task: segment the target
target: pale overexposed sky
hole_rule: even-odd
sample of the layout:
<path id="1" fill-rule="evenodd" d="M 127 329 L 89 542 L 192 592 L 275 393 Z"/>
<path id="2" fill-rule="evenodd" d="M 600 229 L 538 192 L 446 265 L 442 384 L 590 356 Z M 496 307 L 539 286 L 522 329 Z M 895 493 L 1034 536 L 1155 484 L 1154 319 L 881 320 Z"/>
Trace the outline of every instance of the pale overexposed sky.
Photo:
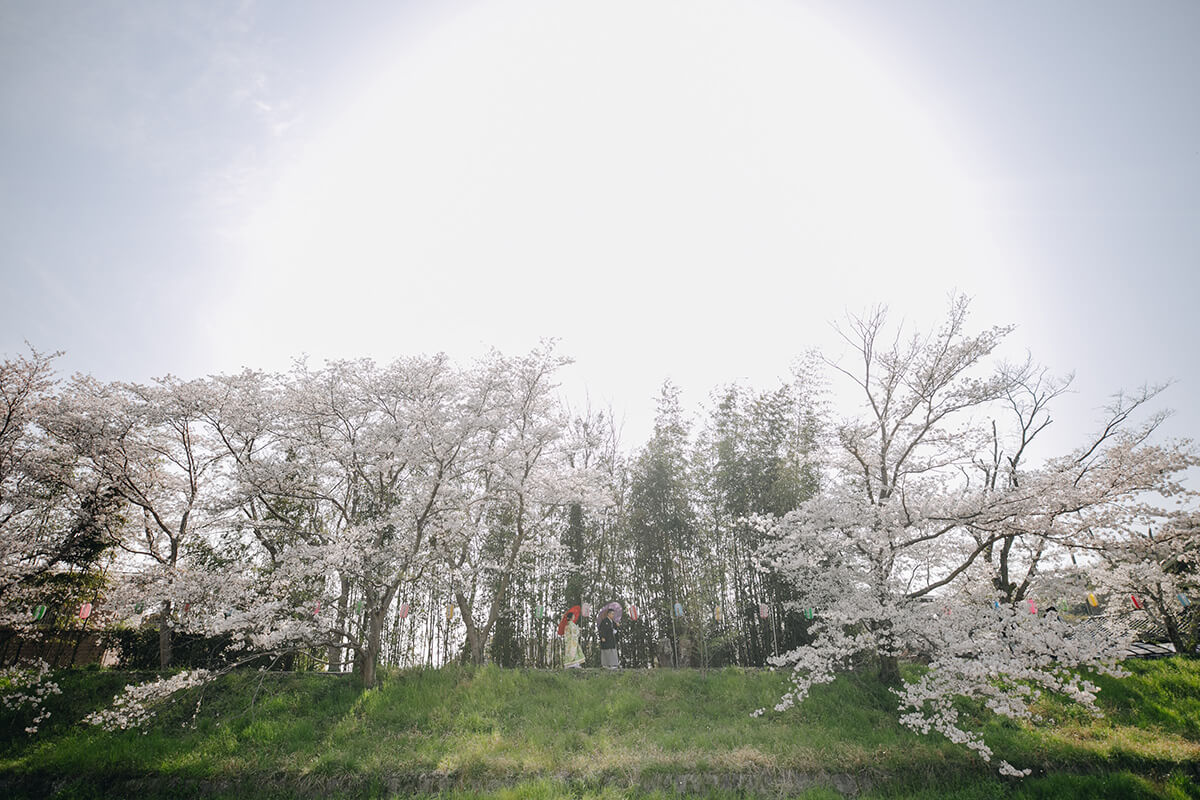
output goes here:
<path id="1" fill-rule="evenodd" d="M 1078 391 L 1059 414 L 1064 442 L 1085 429 L 1109 393 L 1150 381 L 1178 379 L 1163 401 L 1179 410 L 1169 432 L 1187 436 L 1200 429 L 1200 361 L 1191 342 L 1200 257 L 1200 6 L 1189 2 L 842 2 L 613 0 L 602 4 L 545 0 L 326 4 L 281 2 L 0 2 L 0 258 L 5 286 L 0 351 L 65 349 L 64 367 L 115 380 L 286 366 L 293 356 L 378 358 L 441 350 L 465 358 L 490 347 L 519 352 L 550 336 L 577 362 L 564 376 L 565 390 L 625 415 L 627 445 L 646 438 L 659 384 L 669 376 L 696 405 L 717 385 L 739 379 L 769 389 L 806 348 L 837 346 L 828 321 L 881 302 L 918 326 L 933 324 L 954 289 L 973 296 L 977 325 L 1016 323 L 1009 353 L 1029 351 L 1057 372 L 1076 371 Z"/>

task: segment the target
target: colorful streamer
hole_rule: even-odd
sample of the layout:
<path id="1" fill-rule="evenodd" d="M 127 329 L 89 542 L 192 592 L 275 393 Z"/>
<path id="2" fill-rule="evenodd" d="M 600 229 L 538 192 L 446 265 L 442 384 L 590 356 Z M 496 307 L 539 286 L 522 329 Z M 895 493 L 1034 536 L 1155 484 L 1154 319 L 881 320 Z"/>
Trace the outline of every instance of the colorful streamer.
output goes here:
<path id="1" fill-rule="evenodd" d="M 1087 601 L 1090 606 L 1094 608 L 1098 606 L 1098 601 L 1094 593 L 1089 593 L 1087 596 Z"/>
<path id="2" fill-rule="evenodd" d="M 38 605 L 33 611 L 33 620 L 41 620 L 44 616 L 47 610 L 45 605 Z"/>
<path id="3" fill-rule="evenodd" d="M 805 609 L 804 615 L 806 620 L 812 620 L 814 616 L 814 609 L 810 607 Z"/>
<path id="4" fill-rule="evenodd" d="M 359 599 L 356 604 L 356 614 L 361 614 L 363 610 L 363 600 Z"/>
<path id="5" fill-rule="evenodd" d="M 631 604 L 628 609 L 628 613 L 632 621 L 637 621 L 639 614 L 637 606 Z"/>
<path id="6" fill-rule="evenodd" d="M 79 611 L 79 618 L 82 620 L 86 620 L 90 616 L 93 607 L 90 602 L 82 604 Z"/>
<path id="7" fill-rule="evenodd" d="M 446 609 L 446 615 L 447 621 L 451 621 L 454 617 L 455 607 L 453 603 L 448 603 Z"/>
<path id="8" fill-rule="evenodd" d="M 1028 604 L 1028 609 L 1030 614 L 1037 614 L 1037 608 L 1035 602 L 1030 598 L 1027 600 Z"/>
<path id="9" fill-rule="evenodd" d="M 714 617 L 715 621 L 720 622 L 722 621 L 722 609 L 718 604 L 714 609 Z"/>
<path id="10" fill-rule="evenodd" d="M 1135 595 L 1130 595 L 1133 606 L 1136 610 L 1142 610 L 1142 606 L 1138 599 Z"/>

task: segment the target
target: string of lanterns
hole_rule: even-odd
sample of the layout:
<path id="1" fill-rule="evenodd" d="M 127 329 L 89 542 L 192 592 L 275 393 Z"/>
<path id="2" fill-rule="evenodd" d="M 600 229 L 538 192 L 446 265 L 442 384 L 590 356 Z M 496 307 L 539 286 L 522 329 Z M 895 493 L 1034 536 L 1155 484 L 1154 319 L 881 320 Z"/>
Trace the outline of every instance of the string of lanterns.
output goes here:
<path id="1" fill-rule="evenodd" d="M 72 612 L 81 620 L 87 620 L 92 614 L 94 608 L 92 602 L 85 602 Z M 42 621 L 48 612 L 47 604 L 39 604 L 29 610 L 32 621 Z M 397 610 L 397 617 L 402 620 L 407 619 L 412 610 L 409 602 L 401 602 Z M 771 618 L 771 610 L 768 604 L 761 602 L 758 606 L 758 617 L 765 620 Z M 453 603 L 447 603 L 444 614 L 448 623 L 454 620 L 458 607 Z M 1132 593 L 1129 597 L 1134 610 L 1145 610 L 1144 599 Z M 1175 597 L 1181 608 L 1188 608 L 1193 603 L 1186 593 L 1178 593 Z M 540 620 L 547 617 L 546 605 L 539 604 L 533 607 L 533 617 Z M 683 618 L 685 614 L 683 603 L 675 602 L 670 610 L 674 618 Z M 637 604 L 630 604 L 627 608 L 628 618 L 637 622 L 641 616 Z M 1085 598 L 1086 605 L 1090 608 L 1099 608 L 1099 600 L 1094 592 L 1088 592 Z M 721 605 L 714 605 L 712 613 L 714 622 L 724 622 L 724 613 Z M 593 610 L 591 603 L 581 603 L 581 617 L 588 618 L 592 616 Z M 1031 597 L 1026 599 L 1027 609 L 1030 614 L 1038 614 L 1037 602 Z M 803 618 L 810 621 L 815 618 L 815 608 L 807 607 L 802 610 Z M 354 605 L 355 614 L 362 615 L 365 602 L 360 598 Z M 320 616 L 321 604 L 318 600 L 313 607 L 312 614 L 315 618 Z M 142 614 L 146 604 L 139 602 L 134 605 L 135 613 Z M 191 601 L 183 603 L 182 614 L 190 613 L 192 605 Z M 993 600 L 991 604 L 996 610 L 1001 607 L 1000 600 Z M 227 608 L 223 613 L 227 619 L 233 615 Z"/>

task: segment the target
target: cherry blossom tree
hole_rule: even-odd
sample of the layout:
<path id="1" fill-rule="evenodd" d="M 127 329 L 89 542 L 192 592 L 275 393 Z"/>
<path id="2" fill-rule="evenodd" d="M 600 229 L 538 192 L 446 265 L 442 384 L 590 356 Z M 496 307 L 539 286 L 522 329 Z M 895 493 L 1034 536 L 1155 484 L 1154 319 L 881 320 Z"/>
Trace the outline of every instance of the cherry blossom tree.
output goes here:
<path id="1" fill-rule="evenodd" d="M 904 722 L 921 731 L 937 730 L 991 757 L 983 741 L 959 728 L 952 704 L 955 697 L 984 697 L 995 712 L 1025 717 L 1030 684 L 1086 700 L 1095 690 L 1068 670 L 1081 664 L 1111 670 L 1125 643 L 1118 634 L 1100 642 L 1081 639 L 1055 621 L 1037 621 L 1036 604 L 1013 604 L 1029 589 L 1012 581 L 1013 553 L 1026 548 L 1033 552 L 1022 583 L 1033 579 L 1047 541 L 1064 548 L 1080 543 L 1088 531 L 1121 529 L 1150 510 L 1148 495 L 1169 496 L 1179 490 L 1177 478 L 1196 458 L 1185 444 L 1155 446 L 1146 440 L 1156 424 L 1126 432 L 1129 404 L 1121 405 L 1096 438 L 1068 455 L 1049 459 L 1039 468 L 1020 469 L 1024 449 L 1045 423 L 1044 408 L 1063 384 L 1040 382 L 1030 366 L 986 368 L 985 362 L 1009 329 L 995 328 L 974 335 L 966 333 L 967 301 L 958 297 L 940 329 L 928 335 L 889 335 L 882 308 L 863 318 L 851 317 L 844 333 L 859 361 L 855 369 L 829 362 L 861 390 L 866 414 L 838 425 L 823 493 L 781 517 L 761 520 L 770 566 L 794 582 L 806 607 L 821 609 L 811 630 L 817 641 L 784 655 L 777 663 L 792 665 L 792 687 L 777 706 L 781 709 L 801 700 L 813 684 L 831 680 L 837 670 L 868 654 L 877 661 L 880 678 L 901 693 Z M 1007 460 L 1007 475 L 1001 483 L 1000 434 L 979 422 L 1004 404 L 1015 410 L 1017 446 Z M 914 684 L 901 685 L 898 660 L 904 655 L 927 659 L 933 668 Z M 970 478 L 981 463 L 986 465 L 983 484 Z"/>
<path id="2" fill-rule="evenodd" d="M 1098 589 L 1106 595 L 1109 607 L 1117 610 L 1117 615 L 1131 620 L 1142 615 L 1161 626 L 1178 653 L 1195 656 L 1200 646 L 1200 617 L 1196 603 L 1200 601 L 1200 513 L 1190 511 L 1174 515 L 1159 525 L 1134 526 L 1095 533 L 1086 543 L 1095 550 L 1103 567 L 1098 576 Z"/>
<path id="3" fill-rule="evenodd" d="M 209 506 L 215 495 L 221 451 L 204 422 L 206 382 L 164 378 L 151 385 L 101 383 L 87 376 L 77 376 L 59 397 L 48 425 L 50 435 L 64 447 L 72 448 L 83 480 L 110 488 L 129 508 L 128 523 L 116 535 L 115 545 L 126 554 L 119 571 L 123 578 L 110 587 L 109 613 L 121 619 L 156 609 L 159 631 L 160 664 L 164 669 L 171 664 L 171 642 L 173 626 L 204 595 L 203 570 L 189 576 L 190 560 L 207 546 L 206 536 L 216 519 Z"/>

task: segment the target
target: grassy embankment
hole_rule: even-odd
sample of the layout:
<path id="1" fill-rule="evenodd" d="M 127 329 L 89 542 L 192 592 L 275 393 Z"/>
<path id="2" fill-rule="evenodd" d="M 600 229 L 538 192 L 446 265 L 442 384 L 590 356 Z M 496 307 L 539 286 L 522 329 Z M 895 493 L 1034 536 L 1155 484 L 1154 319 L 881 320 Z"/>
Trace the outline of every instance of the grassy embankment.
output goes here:
<path id="1" fill-rule="evenodd" d="M 835 797 L 1036 798 L 1200 798 L 1200 661 L 1132 663 L 1133 677 L 1118 681 L 1100 678 L 1105 719 L 1093 719 L 1079 709 L 1047 701 L 1039 710 L 1050 722 L 1042 729 L 989 718 L 985 731 L 998 756 L 1035 772 L 1024 781 L 1007 781 L 964 749 L 935 736 L 916 736 L 897 725 L 892 697 L 868 676 L 849 675 L 816 690 L 800 708 L 753 720 L 748 712 L 777 701 L 783 676 L 760 671 L 544 672 L 488 668 L 406 672 L 388 675 L 379 689 L 363 692 L 347 677 L 316 674 L 234 674 L 207 688 L 193 724 L 197 694 L 161 713 L 147 732 L 106 733 L 79 723 L 88 712 L 107 703 L 132 676 L 98 671 L 63 672 L 58 679 L 64 693 L 52 702 L 53 716 L 33 738 L 23 732 L 26 716 L 0 711 L 0 795 L 14 797 L 377 797 L 435 794 L 465 798 L 674 796 L 677 792 L 724 797 Z"/>

